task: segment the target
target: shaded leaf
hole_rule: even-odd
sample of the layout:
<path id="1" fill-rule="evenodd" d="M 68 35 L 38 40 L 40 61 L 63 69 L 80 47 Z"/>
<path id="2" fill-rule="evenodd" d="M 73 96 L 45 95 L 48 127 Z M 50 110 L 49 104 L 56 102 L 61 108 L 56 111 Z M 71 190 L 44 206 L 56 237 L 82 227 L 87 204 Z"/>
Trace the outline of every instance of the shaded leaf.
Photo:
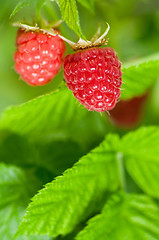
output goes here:
<path id="1" fill-rule="evenodd" d="M 123 137 L 122 142 L 121 140 L 122 147 L 121 151 L 122 151 L 125 164 L 128 171 L 130 175 L 136 183 L 140 186 L 142 190 L 154 197 L 155 197 L 159 198 L 159 162 L 159 128 L 157 127 L 143 127 L 135 131 L 130 133 Z"/>
<path id="2" fill-rule="evenodd" d="M 39 158 L 38 153 L 35 147 L 26 137 L 15 134 L 8 131 L 0 131 L 0 161 L 2 161 L 8 164 L 13 164 L 22 167 L 30 167 L 36 165 L 38 165 Z"/>
<path id="3" fill-rule="evenodd" d="M 103 203 L 103 197 L 105 200 L 106 193 L 116 190 L 119 184 L 118 167 L 114 154 L 114 148 L 113 144 L 118 143 L 118 137 L 113 135 L 105 140 L 102 144 L 87 155 L 81 158 L 81 160 L 70 169 L 65 172 L 63 176 L 58 177 L 51 183 L 47 184 L 45 188 L 40 191 L 37 195 L 33 197 L 32 202 L 29 206 L 21 224 L 19 228 L 18 235 L 23 234 L 27 235 L 34 234 L 46 234 L 50 236 L 57 236 L 61 234 L 64 235 L 72 231 L 77 224 L 101 207 Z"/>
<path id="4" fill-rule="evenodd" d="M 113 196 L 106 204 L 101 214 L 96 216 L 89 221 L 87 227 L 77 235 L 76 239 L 79 240 L 97 240 L 95 239 L 102 240 L 115 240 L 120 239 L 125 240 L 129 239 L 130 240 L 138 239 L 143 240 L 159 240 L 159 227 L 158 229 L 159 221 L 159 209 L 153 200 L 146 196 L 142 195 L 126 195 L 125 193 L 121 193 Z"/>
<path id="5" fill-rule="evenodd" d="M 0 163 L 0 239 L 11 240 L 16 231 L 19 223 L 21 219 L 24 214 L 25 209 L 29 201 L 30 195 L 30 185 L 31 181 L 27 179 L 26 175 L 21 169 L 14 166 L 8 166 L 2 163 Z M 30 237 L 26 239 L 30 240 L 34 238 Z M 33 184 L 31 188 L 35 188 Z M 40 238 L 35 238 L 38 239 L 42 239 Z M 23 238 L 20 239 L 23 240 Z"/>
<path id="6" fill-rule="evenodd" d="M 75 142 L 72 141 L 68 139 L 67 140 L 53 141 L 45 143 L 39 143 L 37 146 L 37 150 L 38 148 L 40 158 L 38 164 L 39 165 L 42 167 L 47 169 L 47 170 L 52 172 L 56 176 L 60 174 L 65 170 L 70 167 L 72 167 L 73 164 L 78 161 L 78 159 L 84 155 L 83 151 L 82 151 L 80 146 Z M 45 162 L 44 160 L 45 158 Z"/>

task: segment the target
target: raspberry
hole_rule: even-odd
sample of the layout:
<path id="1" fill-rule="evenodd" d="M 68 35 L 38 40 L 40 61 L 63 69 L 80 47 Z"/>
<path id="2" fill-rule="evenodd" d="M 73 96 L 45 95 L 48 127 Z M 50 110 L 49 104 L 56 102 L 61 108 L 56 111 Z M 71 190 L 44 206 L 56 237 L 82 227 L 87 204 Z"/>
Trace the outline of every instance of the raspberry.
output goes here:
<path id="1" fill-rule="evenodd" d="M 120 89 L 122 82 L 121 76 L 122 76 L 121 68 L 121 64 L 114 50 L 108 46 L 104 48 L 92 48 L 76 52 L 76 53 L 66 56 L 64 60 L 64 77 L 66 81 L 68 88 L 73 92 L 74 96 L 78 99 L 81 104 L 85 106 L 88 110 L 101 112 L 111 110 L 115 105 L 117 100 L 120 96 Z"/>
<path id="2" fill-rule="evenodd" d="M 121 100 L 111 112 L 110 110 L 110 120 L 117 126 L 121 128 L 131 128 L 136 127 L 136 126 L 140 121 L 143 114 L 143 109 L 149 94 L 147 93 L 141 96 L 132 98 L 133 99 L 125 100 Z"/>
<path id="3" fill-rule="evenodd" d="M 39 85 L 43 85 L 49 82 L 58 72 L 62 63 L 62 59 L 65 49 L 64 41 L 60 39 L 59 36 L 52 36 L 48 34 L 45 34 L 41 32 L 31 32 L 33 31 L 26 32 L 20 28 L 18 31 L 16 40 L 17 50 L 14 56 L 15 64 L 15 70 L 20 74 L 21 78 L 29 84 L 35 86 Z"/>

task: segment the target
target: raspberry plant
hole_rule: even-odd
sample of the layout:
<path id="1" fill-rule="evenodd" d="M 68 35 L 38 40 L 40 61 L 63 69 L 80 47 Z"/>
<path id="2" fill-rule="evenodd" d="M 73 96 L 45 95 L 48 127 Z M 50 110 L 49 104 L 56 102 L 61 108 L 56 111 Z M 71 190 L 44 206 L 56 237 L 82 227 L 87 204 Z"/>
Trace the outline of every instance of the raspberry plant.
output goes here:
<path id="1" fill-rule="evenodd" d="M 0 67 L 1 84 L 0 93 L 4 100 L 0 102 L 0 212 L 0 239 L 5 240 L 15 239 L 40 240 L 88 240 L 116 240 L 120 239 L 159 240 L 159 232 L 159 128 L 158 124 L 159 118 L 158 100 L 159 55 L 157 27 L 157 3 L 152 4 L 144 1 L 108 1 L 60 0 L 56 1 L 38 0 L 20 0 L 16 6 L 16 2 L 3 1 L 0 13 L 1 21 L 1 33 L 0 46 L 1 56 Z M 121 62 L 122 79 L 121 96 L 114 109 L 107 112 L 89 111 L 79 103 L 67 87 L 69 78 L 64 81 L 62 69 L 49 85 L 33 88 L 18 80 L 19 76 L 15 72 L 13 68 L 13 54 L 15 50 L 14 43 L 17 29 L 10 25 L 8 21 L 10 13 L 12 23 L 25 21 L 34 30 L 38 28 L 48 32 L 62 18 L 63 22 L 59 27 L 60 34 L 66 39 L 70 39 L 70 43 L 79 41 L 76 36 L 81 40 L 77 43 L 91 43 L 86 39 L 91 39 L 99 22 L 103 22 L 102 29 L 107 21 L 111 27 L 108 35 L 109 39 L 107 46 L 94 47 L 102 52 L 106 49 L 114 49 Z M 137 101 L 135 108 L 131 109 L 130 103 L 134 103 L 134 99 L 142 99 L 145 95 L 144 109 Z M 123 102 L 128 103 L 124 109 L 124 122 L 122 117 L 117 115 L 118 110 Z M 79 56 L 79 52 L 74 53 L 67 43 L 66 60 L 68 55 Z M 127 114 L 133 113 L 130 126 L 127 122 Z M 118 124 L 112 124 L 112 118 L 116 118 Z M 88 47 L 86 51 L 95 51 Z M 110 78 L 114 74 L 110 71 Z M 82 26 L 83 32 L 80 26 L 80 20 Z M 7 105 L 15 105 L 11 107 Z"/>

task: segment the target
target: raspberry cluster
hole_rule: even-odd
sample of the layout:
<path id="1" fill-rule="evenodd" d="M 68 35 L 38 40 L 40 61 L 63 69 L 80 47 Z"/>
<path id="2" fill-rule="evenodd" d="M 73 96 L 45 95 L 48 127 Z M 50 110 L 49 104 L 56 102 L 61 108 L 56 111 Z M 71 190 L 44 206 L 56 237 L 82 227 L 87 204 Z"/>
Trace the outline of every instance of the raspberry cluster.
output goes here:
<path id="1" fill-rule="evenodd" d="M 19 29 L 16 40 L 17 50 L 14 56 L 15 64 L 15 70 L 20 74 L 21 78 L 29 84 L 35 86 L 39 85 L 43 85 L 49 82 L 58 72 L 62 63 L 62 60 L 65 49 L 64 41 L 60 39 L 58 35 L 54 36 L 40 32 L 35 32 L 29 31 L 27 32 L 21 29 Z"/>
<path id="2" fill-rule="evenodd" d="M 76 52 L 76 53 L 66 56 L 64 60 L 64 77 L 66 81 L 68 88 L 73 92 L 74 96 L 78 99 L 81 104 L 85 106 L 88 110 L 101 112 L 106 111 L 113 109 L 121 93 L 120 89 L 122 82 L 121 76 L 122 76 L 121 68 L 121 64 L 114 50 L 108 46 L 104 48 L 92 48 Z"/>
<path id="3" fill-rule="evenodd" d="M 43 85 L 49 82 L 58 72 L 62 63 L 65 47 L 63 39 L 76 51 L 74 54 L 67 55 L 64 60 L 64 77 L 68 87 L 73 93 L 76 99 L 89 110 L 99 112 L 108 111 L 114 108 L 115 105 L 120 96 L 122 80 L 121 64 L 114 50 L 109 47 L 102 48 L 100 47 L 103 43 L 107 43 L 107 39 L 104 39 L 110 28 L 108 23 L 105 32 L 99 38 L 92 42 L 83 40 L 79 40 L 78 43 L 74 43 L 62 36 L 54 35 L 48 31 L 33 27 L 29 31 L 29 26 L 23 24 L 23 28 L 28 30 L 19 29 L 16 40 L 17 50 L 14 56 L 15 62 L 15 69 L 20 74 L 21 78 L 31 85 L 37 86 L 38 85 Z M 18 27 L 18 24 L 14 25 Z"/>

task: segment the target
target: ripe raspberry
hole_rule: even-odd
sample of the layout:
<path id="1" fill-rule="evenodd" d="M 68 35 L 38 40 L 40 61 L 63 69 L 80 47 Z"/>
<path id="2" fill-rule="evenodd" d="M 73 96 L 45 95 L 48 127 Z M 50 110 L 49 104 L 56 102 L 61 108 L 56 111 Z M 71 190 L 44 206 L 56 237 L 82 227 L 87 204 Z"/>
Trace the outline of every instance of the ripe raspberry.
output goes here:
<path id="1" fill-rule="evenodd" d="M 111 112 L 110 110 L 110 120 L 117 126 L 121 128 L 125 128 L 126 129 L 136 127 L 136 126 L 140 121 L 142 117 L 145 104 L 149 94 L 147 91 L 147 93 L 141 96 L 132 98 L 133 99 L 125 100 L 121 100 Z"/>
<path id="2" fill-rule="evenodd" d="M 117 100 L 120 96 L 120 89 L 122 82 L 121 76 L 122 76 L 121 68 L 121 64 L 115 52 L 112 48 L 107 47 L 105 48 L 93 48 L 77 52 L 71 55 L 66 56 L 64 60 L 64 77 L 66 81 L 68 88 L 72 91 L 74 95 L 79 101 L 83 105 L 89 110 L 96 111 L 100 112 L 110 110 L 115 106 Z"/>
<path id="3" fill-rule="evenodd" d="M 53 36 L 45 34 L 41 32 L 31 32 L 33 31 L 26 32 L 20 28 L 18 31 L 16 40 L 17 50 L 14 56 L 15 64 L 15 70 L 20 74 L 21 78 L 29 84 L 35 86 L 39 85 L 43 85 L 49 82 L 58 72 L 62 63 L 62 59 L 65 48 L 64 42 L 57 36 Z"/>

